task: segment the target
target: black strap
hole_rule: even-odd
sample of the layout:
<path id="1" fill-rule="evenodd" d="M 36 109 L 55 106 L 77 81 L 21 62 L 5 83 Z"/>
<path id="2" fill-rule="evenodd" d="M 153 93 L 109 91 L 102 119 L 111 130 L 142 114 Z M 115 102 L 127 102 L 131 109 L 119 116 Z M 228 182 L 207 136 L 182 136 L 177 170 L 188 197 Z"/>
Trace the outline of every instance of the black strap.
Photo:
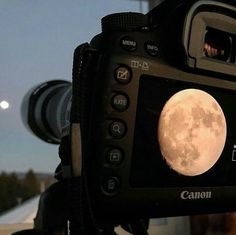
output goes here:
<path id="1" fill-rule="evenodd" d="M 87 135 L 89 127 L 89 121 L 91 100 L 92 86 L 96 66 L 97 58 L 98 53 L 93 49 L 87 43 L 82 45 L 75 49 L 74 56 L 72 77 L 73 79 L 72 100 L 71 115 L 71 123 L 80 123 L 82 140 L 82 157 L 83 155 L 82 176 L 80 177 L 72 177 L 69 186 L 71 202 L 70 215 L 70 234 L 73 235 L 82 234 L 80 235 L 100 234 L 98 229 L 94 218 L 92 209 L 90 203 L 90 197 L 88 193 L 86 170 L 86 157 L 88 153 L 87 142 L 88 137 Z"/>

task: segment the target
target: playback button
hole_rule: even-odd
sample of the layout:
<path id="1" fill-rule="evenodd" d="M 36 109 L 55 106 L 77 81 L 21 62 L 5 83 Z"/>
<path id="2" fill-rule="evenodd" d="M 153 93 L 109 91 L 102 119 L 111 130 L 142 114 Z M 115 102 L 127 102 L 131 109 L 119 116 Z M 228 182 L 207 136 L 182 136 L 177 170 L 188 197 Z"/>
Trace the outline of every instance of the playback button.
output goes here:
<path id="1" fill-rule="evenodd" d="M 131 80 L 132 75 L 131 71 L 128 67 L 124 66 L 122 66 L 118 67 L 115 71 L 115 78 L 119 83 L 126 84 L 130 82 Z"/>
<path id="2" fill-rule="evenodd" d="M 121 164 L 123 160 L 123 153 L 120 149 L 116 148 L 112 148 L 108 150 L 107 153 L 106 159 L 109 164 L 113 166 L 116 166 Z"/>

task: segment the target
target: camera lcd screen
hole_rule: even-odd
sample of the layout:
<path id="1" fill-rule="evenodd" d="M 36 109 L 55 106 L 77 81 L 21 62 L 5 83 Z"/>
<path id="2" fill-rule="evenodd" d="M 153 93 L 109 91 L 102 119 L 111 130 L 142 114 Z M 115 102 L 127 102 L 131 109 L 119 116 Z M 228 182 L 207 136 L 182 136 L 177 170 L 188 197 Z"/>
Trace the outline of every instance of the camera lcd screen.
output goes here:
<path id="1" fill-rule="evenodd" d="M 236 185 L 235 173 L 236 169 L 236 91 L 227 89 L 181 81 L 158 77 L 142 76 L 140 79 L 138 100 L 133 147 L 133 154 L 131 164 L 130 181 L 131 187 L 171 187 L 212 186 L 229 186 Z M 158 137 L 159 121 L 164 106 L 170 98 L 184 91 L 192 91 L 191 89 L 196 90 L 215 99 L 222 111 L 226 125 L 227 133 L 223 147 L 216 162 L 211 167 L 201 174 L 191 175 L 186 175 L 174 168 L 163 155 Z M 198 144 L 197 148 L 200 153 L 209 147 L 213 149 L 218 148 L 218 143 L 213 140 Z M 178 158 L 178 154 L 172 153 L 172 158 Z M 187 164 L 182 166 L 184 170 L 191 166 Z M 205 136 L 204 128 L 201 132 L 195 132 Z M 205 155 L 202 157 L 205 159 L 210 157 Z M 173 130 L 169 130 L 169 136 Z M 191 144 L 186 141 L 186 145 Z M 198 163 L 198 158 L 194 160 Z M 183 119 L 185 114 L 182 112 Z M 183 139 L 181 143 L 187 140 Z M 170 126 L 166 128 L 174 128 Z"/>

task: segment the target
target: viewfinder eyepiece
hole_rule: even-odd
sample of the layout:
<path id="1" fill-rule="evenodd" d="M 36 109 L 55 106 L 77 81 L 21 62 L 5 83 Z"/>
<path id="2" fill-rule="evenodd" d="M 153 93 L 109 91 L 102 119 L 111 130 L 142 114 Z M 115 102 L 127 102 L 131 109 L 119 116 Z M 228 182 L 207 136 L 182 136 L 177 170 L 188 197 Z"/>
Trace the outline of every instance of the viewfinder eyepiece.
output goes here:
<path id="1" fill-rule="evenodd" d="M 211 28 L 208 28 L 205 35 L 204 47 L 203 50 L 206 57 L 224 61 L 228 61 L 230 62 L 232 46 L 232 39 L 231 35 L 225 32 Z"/>

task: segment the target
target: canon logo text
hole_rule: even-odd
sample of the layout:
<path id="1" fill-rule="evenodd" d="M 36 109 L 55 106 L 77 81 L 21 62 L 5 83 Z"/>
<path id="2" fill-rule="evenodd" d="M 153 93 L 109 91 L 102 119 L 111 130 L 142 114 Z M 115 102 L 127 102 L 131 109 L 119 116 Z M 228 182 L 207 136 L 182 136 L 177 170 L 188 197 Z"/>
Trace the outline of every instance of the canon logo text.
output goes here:
<path id="1" fill-rule="evenodd" d="M 180 195 L 181 199 L 186 200 L 202 199 L 210 199 L 212 196 L 211 191 L 203 192 L 196 192 L 182 191 Z"/>

